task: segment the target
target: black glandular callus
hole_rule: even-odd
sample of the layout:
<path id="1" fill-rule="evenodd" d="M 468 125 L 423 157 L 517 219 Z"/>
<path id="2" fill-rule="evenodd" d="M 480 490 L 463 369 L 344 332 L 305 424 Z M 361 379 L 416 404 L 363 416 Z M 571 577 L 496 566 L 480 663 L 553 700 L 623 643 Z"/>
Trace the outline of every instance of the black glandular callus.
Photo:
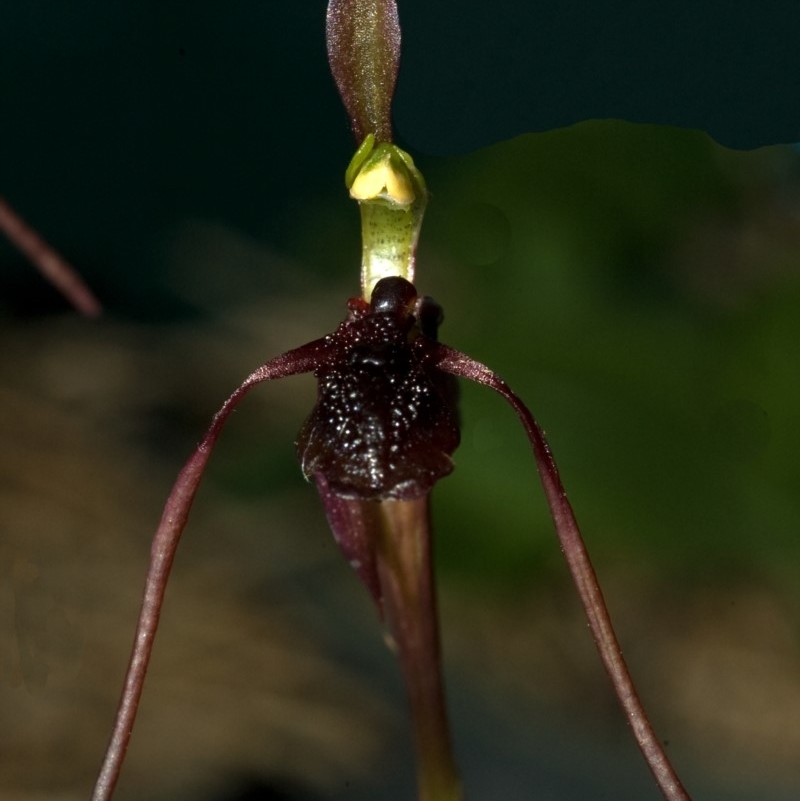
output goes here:
<path id="1" fill-rule="evenodd" d="M 365 501 L 408 500 L 427 494 L 436 482 L 454 469 L 451 456 L 459 444 L 455 378 L 435 368 L 433 355 L 437 348 L 436 331 L 442 313 L 429 298 L 418 298 L 412 284 L 401 277 L 390 277 L 376 284 L 370 304 L 360 299 L 350 300 L 348 317 L 327 340 L 326 352 L 315 372 L 318 382 L 318 401 L 299 434 L 297 450 L 306 477 L 322 476 L 328 491 L 338 497 Z"/>

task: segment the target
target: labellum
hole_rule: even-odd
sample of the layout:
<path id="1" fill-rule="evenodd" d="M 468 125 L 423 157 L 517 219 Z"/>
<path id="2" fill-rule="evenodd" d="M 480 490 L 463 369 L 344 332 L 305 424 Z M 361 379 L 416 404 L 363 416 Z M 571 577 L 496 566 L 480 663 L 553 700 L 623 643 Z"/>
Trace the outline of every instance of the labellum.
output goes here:
<path id="1" fill-rule="evenodd" d="M 374 288 L 370 305 L 359 299 L 351 300 L 349 316 L 329 338 L 328 352 L 314 372 L 318 382 L 318 402 L 301 430 L 297 446 L 303 472 L 308 478 L 321 473 L 329 490 L 340 497 L 367 500 L 408 500 L 427 494 L 438 480 L 453 470 L 451 455 L 459 443 L 454 387 L 450 378 L 434 368 L 430 359 L 436 340 L 424 333 L 419 312 L 437 314 L 430 301 L 418 299 L 412 284 L 401 277 L 384 278 Z M 436 322 L 429 322 L 424 326 L 435 334 Z"/>

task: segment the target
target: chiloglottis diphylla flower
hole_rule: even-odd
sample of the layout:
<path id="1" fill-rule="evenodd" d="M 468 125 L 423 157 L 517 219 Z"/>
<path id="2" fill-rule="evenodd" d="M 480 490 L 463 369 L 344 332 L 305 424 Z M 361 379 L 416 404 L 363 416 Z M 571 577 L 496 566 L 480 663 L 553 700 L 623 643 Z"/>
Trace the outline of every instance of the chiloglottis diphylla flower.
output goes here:
<path id="1" fill-rule="evenodd" d="M 410 281 L 398 276 L 379 280 L 369 303 L 360 297 L 349 300 L 346 320 L 332 333 L 268 361 L 245 380 L 217 412 L 208 431 L 180 473 L 167 502 L 154 539 L 134 647 L 112 739 L 95 792 L 95 801 L 111 798 L 131 732 L 151 651 L 170 567 L 210 453 L 228 416 L 253 386 L 265 381 L 313 371 L 319 381 L 318 399 L 298 438 L 298 451 L 304 471 L 319 487 L 333 531 L 345 554 L 380 606 L 384 604 L 387 582 L 378 564 L 386 545 L 380 541 L 388 517 L 380 507 L 393 506 L 389 519 L 406 503 L 411 510 L 452 467 L 451 457 L 459 442 L 454 376 L 486 385 L 505 398 L 520 418 L 533 450 L 551 514 L 600 653 L 650 767 L 668 799 L 688 799 L 650 727 L 624 663 L 597 581 L 543 432 L 521 399 L 490 368 L 436 340 L 441 311 L 431 299 L 419 296 Z"/>
<path id="2" fill-rule="evenodd" d="M 419 801 L 460 801 L 462 795 L 449 737 L 441 675 L 428 500 L 435 483 L 453 470 L 452 456 L 459 443 L 456 378 L 468 379 L 491 388 L 507 401 L 519 418 L 530 442 L 554 525 L 600 655 L 639 746 L 666 800 L 690 801 L 650 725 L 628 672 L 598 583 L 544 434 L 521 399 L 489 367 L 437 341 L 442 312 L 434 301 L 418 294 L 414 284 L 415 250 L 427 196 L 424 180 L 409 156 L 391 143 L 389 110 L 399 59 L 399 25 L 394 0 L 329 0 L 327 29 L 329 60 L 359 146 L 346 174 L 347 188 L 360 205 L 363 236 L 360 297 L 348 300 L 346 318 L 333 333 L 276 357 L 253 372 L 225 402 L 174 483 L 154 538 L 133 650 L 109 747 L 95 788 L 94 801 L 109 801 L 117 782 L 138 707 L 172 560 L 210 454 L 228 416 L 254 385 L 267 381 L 313 371 L 318 381 L 318 398 L 297 439 L 298 453 L 304 473 L 317 484 L 331 528 L 343 552 L 372 595 L 394 641 L 408 692 L 417 758 Z"/>

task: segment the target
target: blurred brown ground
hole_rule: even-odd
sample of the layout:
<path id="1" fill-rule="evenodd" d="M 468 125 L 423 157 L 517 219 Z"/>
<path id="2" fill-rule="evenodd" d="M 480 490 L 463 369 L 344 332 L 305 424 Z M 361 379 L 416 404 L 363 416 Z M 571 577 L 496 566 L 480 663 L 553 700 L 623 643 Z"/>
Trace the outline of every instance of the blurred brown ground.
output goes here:
<path id="1" fill-rule="evenodd" d="M 10 801 L 86 799 L 107 738 L 130 644 L 152 528 L 177 467 L 225 392 L 258 361 L 252 341 L 237 349 L 224 348 L 227 333 L 121 324 L 108 319 L 94 325 L 69 316 L 36 322 L 3 322 L 0 362 L 0 565 L 2 581 L 0 600 L 0 795 Z M 289 458 L 298 405 L 308 402 L 312 385 L 287 381 L 265 389 L 269 397 L 247 402 L 230 426 L 231 445 L 219 448 L 217 471 L 205 481 L 178 556 L 150 676 L 118 798 L 204 798 L 230 776 L 273 776 L 330 795 L 347 783 L 379 779 L 391 744 L 404 736 L 402 699 L 364 670 L 363 650 L 381 671 L 393 669 L 366 597 L 332 546 L 311 490 L 298 481 L 240 497 L 226 487 L 226 474 L 246 440 L 288 440 L 279 447 Z M 646 565 L 622 564 L 603 578 L 622 639 L 644 697 L 678 762 L 720 789 L 750 786 L 764 775 L 781 787 L 800 786 L 796 755 L 800 750 L 800 650 L 797 633 L 798 611 L 777 586 L 730 584 L 674 593 Z M 511 719 L 530 717 L 532 727 L 546 732 L 552 720 L 615 742 L 629 737 L 599 667 L 569 584 L 557 581 L 514 597 L 473 594 L 449 580 L 442 597 L 448 671 L 455 677 L 456 699 L 469 692 L 486 698 Z M 309 336 L 276 323 L 257 339 L 278 350 L 280 336 Z M 306 302 L 279 315 L 283 319 L 315 319 Z M 166 433 L 177 403 L 188 420 Z"/>

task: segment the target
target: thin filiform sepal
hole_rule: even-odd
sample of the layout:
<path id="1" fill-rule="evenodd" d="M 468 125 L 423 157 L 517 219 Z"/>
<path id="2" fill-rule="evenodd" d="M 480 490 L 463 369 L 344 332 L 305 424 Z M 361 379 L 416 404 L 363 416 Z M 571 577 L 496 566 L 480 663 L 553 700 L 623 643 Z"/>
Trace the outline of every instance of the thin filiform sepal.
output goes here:
<path id="1" fill-rule="evenodd" d="M 102 311 L 102 306 L 77 271 L 31 227 L 25 221 L 4 199 L 0 197 L 0 229 L 8 238 L 31 262 L 50 283 L 80 312 L 87 317 L 98 317 Z"/>
<path id="2" fill-rule="evenodd" d="M 622 654 L 601 589 L 551 451 L 542 430 L 525 404 L 500 377 L 483 364 L 456 350 L 440 344 L 433 358 L 439 369 L 486 386 L 501 395 L 517 413 L 530 441 L 549 508 L 560 543 L 589 622 L 590 628 L 601 658 L 640 749 L 666 801 L 692 801 L 672 766 L 647 717 Z"/>
<path id="3" fill-rule="evenodd" d="M 94 790 L 92 801 L 110 801 L 120 774 L 136 716 L 150 659 L 170 571 L 181 535 L 186 525 L 194 498 L 216 441 L 228 417 L 253 386 L 265 381 L 313 371 L 324 358 L 326 339 L 320 339 L 285 353 L 267 362 L 250 375 L 225 402 L 214 417 L 210 427 L 180 472 L 167 499 L 160 522 L 152 540 L 150 558 L 132 651 L 111 737 Z"/>

